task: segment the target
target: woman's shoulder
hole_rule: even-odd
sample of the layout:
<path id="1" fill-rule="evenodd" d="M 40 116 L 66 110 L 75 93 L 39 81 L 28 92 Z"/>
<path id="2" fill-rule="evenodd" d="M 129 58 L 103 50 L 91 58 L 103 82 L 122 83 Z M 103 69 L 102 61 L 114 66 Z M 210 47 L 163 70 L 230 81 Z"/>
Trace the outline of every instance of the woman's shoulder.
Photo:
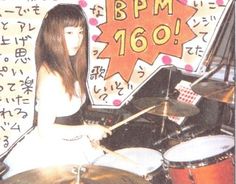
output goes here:
<path id="1" fill-rule="evenodd" d="M 48 67 L 47 67 L 43 65 L 42 65 L 39 70 L 38 73 L 37 80 L 38 84 L 43 83 L 51 83 L 51 82 L 55 84 L 56 83 L 61 83 L 62 81 L 61 77 L 60 76 L 57 72 L 53 72 L 48 69 Z"/>
<path id="2" fill-rule="evenodd" d="M 62 80 L 60 76 L 57 72 L 53 72 L 51 71 L 46 67 L 42 65 L 39 70 L 38 72 L 37 79 L 37 88 L 39 91 L 47 89 L 51 91 L 58 91 L 60 88 L 62 91 L 63 87 Z"/>

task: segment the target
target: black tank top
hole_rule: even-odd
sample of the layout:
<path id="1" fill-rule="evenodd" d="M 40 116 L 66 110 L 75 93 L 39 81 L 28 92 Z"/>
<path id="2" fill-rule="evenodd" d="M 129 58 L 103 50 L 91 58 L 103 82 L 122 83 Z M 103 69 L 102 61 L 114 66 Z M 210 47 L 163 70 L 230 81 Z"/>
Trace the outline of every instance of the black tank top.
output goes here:
<path id="1" fill-rule="evenodd" d="M 86 101 L 77 112 L 71 115 L 62 117 L 56 117 L 55 122 L 56 124 L 69 125 L 82 125 L 83 123 L 83 113 L 87 105 Z M 34 125 L 37 125 L 37 111 L 35 111 L 34 114 Z"/>
<path id="2" fill-rule="evenodd" d="M 80 109 L 80 110 L 76 112 L 76 113 L 69 116 L 61 117 L 57 117 L 55 121 L 56 124 L 69 125 L 79 125 L 83 124 L 83 116 L 82 109 Z"/>

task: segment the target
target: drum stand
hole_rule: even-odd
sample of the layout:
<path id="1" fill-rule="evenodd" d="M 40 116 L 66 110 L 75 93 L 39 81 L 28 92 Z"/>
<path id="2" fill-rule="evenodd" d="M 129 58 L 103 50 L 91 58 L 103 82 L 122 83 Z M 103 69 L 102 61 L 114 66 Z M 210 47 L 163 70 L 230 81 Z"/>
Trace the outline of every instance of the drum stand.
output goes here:
<path id="1" fill-rule="evenodd" d="M 229 125 L 233 122 L 232 121 L 235 111 L 235 109 L 234 102 L 230 104 L 221 102 L 220 112 L 219 117 L 217 123 L 220 127 L 221 129 L 222 125 Z M 228 43 L 228 50 L 227 48 L 225 49 L 229 51 L 228 52 L 227 62 L 225 65 L 224 81 L 225 83 L 229 83 L 229 77 L 231 66 L 232 61 L 236 62 L 235 61 L 235 57 L 234 48 L 235 43 L 234 42 L 234 28 L 232 28 L 232 31 L 231 31 Z M 225 111 L 229 111 L 229 115 L 228 113 L 226 114 L 230 116 L 228 117 L 230 118 L 225 117 Z M 226 118 L 226 120 L 228 121 L 224 122 Z M 235 70 L 235 66 L 234 64 L 234 68 Z M 230 133 L 232 133 L 231 131 Z"/>
<path id="2" fill-rule="evenodd" d="M 213 131 L 218 134 L 221 130 L 222 126 L 231 124 L 235 111 L 234 100 L 234 96 L 235 76 L 232 82 L 229 81 L 229 77 L 231 68 L 235 69 L 235 32 L 234 23 L 231 24 L 230 21 L 235 22 L 231 18 L 235 16 L 235 8 L 234 3 L 230 8 L 228 12 L 222 25 L 222 29 L 218 34 L 214 46 L 207 59 L 208 63 L 206 64 L 208 65 L 207 70 L 211 70 L 205 74 L 208 75 L 204 75 L 194 82 L 191 86 L 193 88 L 193 91 L 208 99 L 213 100 L 219 102 L 219 110 L 220 112 L 217 117 Z M 200 82 L 208 79 L 221 69 L 224 65 L 225 68 L 224 77 L 222 80 L 222 82 L 210 83 L 212 81 L 206 81 L 204 84 L 205 91 L 198 90 L 194 90 L 194 88 L 203 89 Z M 213 58 L 217 53 L 219 46 L 225 40 L 227 41 L 223 53 L 222 57 L 218 65 L 215 69 L 210 69 L 210 65 L 212 64 Z M 227 28 L 229 31 L 229 36 L 226 38 L 224 38 L 226 30 Z M 225 128 L 234 129 L 229 126 Z M 228 134 L 233 134 L 231 130 Z"/>
<path id="3" fill-rule="evenodd" d="M 167 112 L 168 110 L 166 106 L 165 105 L 163 112 L 161 127 L 160 134 L 161 139 L 165 134 L 163 133 L 165 133 L 165 129 L 166 119 L 168 118 L 168 114 Z M 176 70 L 176 66 L 175 68 L 174 64 L 172 68 L 170 68 L 169 73 L 168 82 L 166 94 L 165 99 L 167 101 L 169 101 L 170 89 L 170 83 L 172 72 L 172 70 Z"/>
<path id="4" fill-rule="evenodd" d="M 166 125 L 168 118 L 168 110 L 170 110 L 166 107 L 168 106 L 164 106 L 163 113 L 161 116 L 162 116 L 161 126 L 160 133 L 160 137 L 159 137 L 160 139 L 152 144 L 154 146 L 161 145 L 163 141 L 170 137 L 169 136 L 168 133 L 166 129 Z M 173 73 L 171 72 L 176 70 L 176 67 L 174 65 L 170 68 L 169 72 L 167 88 L 166 92 L 166 96 L 164 97 L 164 101 L 169 102 L 170 98 L 170 83 L 172 74 Z M 160 147 L 158 150 L 161 152 L 165 151 Z M 176 132 L 180 132 L 177 130 L 173 132 L 175 133 L 174 134 L 176 134 Z"/>

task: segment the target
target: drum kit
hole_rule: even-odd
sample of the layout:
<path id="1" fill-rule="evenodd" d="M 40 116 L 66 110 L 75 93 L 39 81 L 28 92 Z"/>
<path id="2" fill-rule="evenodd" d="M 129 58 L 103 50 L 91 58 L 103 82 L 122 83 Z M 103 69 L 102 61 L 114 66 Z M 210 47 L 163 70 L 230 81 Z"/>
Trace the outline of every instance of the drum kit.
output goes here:
<path id="1" fill-rule="evenodd" d="M 181 142 L 169 148 L 169 149 L 160 151 L 142 147 L 134 147 L 119 149 L 114 152 L 116 153 L 109 153 L 96 161 L 95 164 L 126 170 L 141 176 L 153 184 L 164 184 L 168 183 L 175 184 L 201 184 L 205 183 L 218 184 L 234 184 L 234 137 L 230 135 L 220 134 L 215 135 L 206 135 L 192 138 L 186 141 Z M 136 108 L 140 110 L 139 115 L 144 111 L 149 114 L 163 117 L 163 120 L 161 129 L 165 129 L 165 118 L 169 116 L 192 116 L 197 114 L 201 111 L 195 106 L 172 99 L 167 94 L 165 98 L 153 97 L 146 97 L 135 100 L 133 103 Z M 191 86 L 191 89 L 196 93 L 207 99 L 228 104 L 234 104 L 234 85 L 227 82 L 219 82 L 215 81 L 205 82 L 198 82 Z M 127 159 L 120 159 L 117 154 L 124 156 Z M 131 117 L 137 117 L 135 114 Z M 174 136 L 178 133 L 174 132 Z"/>
<path id="2" fill-rule="evenodd" d="M 69 165 L 40 168 L 34 169 L 17 174 L 1 181 L 2 184 L 29 184 L 33 183 L 38 184 L 47 184 L 51 183 L 60 184 L 168 184 L 201 184 L 205 183 L 216 184 L 234 184 L 234 137 L 229 135 L 210 135 L 197 137 L 177 144 L 163 152 L 148 148 L 140 147 L 125 148 L 113 151 L 103 148 L 108 153 L 95 160 L 93 164 L 89 165 Z M 134 102 L 136 107 L 143 110 L 132 116 L 111 127 L 111 131 L 144 113 L 149 113 L 153 115 L 164 116 L 190 116 L 199 113 L 198 108 L 193 105 L 188 104 L 169 98 L 145 97 Z M 234 103 L 234 86 L 223 83 L 203 82 L 194 86 L 193 90 L 207 98 L 217 100 L 226 103 Z"/>
<path id="3" fill-rule="evenodd" d="M 218 135 L 211 135 L 196 137 L 173 146 L 163 152 L 148 148 L 138 147 L 125 148 L 112 151 L 104 147 L 100 146 L 106 154 L 98 158 L 90 165 L 69 165 L 54 167 L 40 168 L 27 171 L 17 174 L 0 182 L 4 184 L 29 184 L 33 183 L 38 184 L 44 183 L 45 184 L 53 183 L 58 184 L 203 184 L 207 183 L 212 184 L 234 184 L 234 136 L 220 134 Z M 165 98 L 151 97 L 145 97 L 134 101 L 134 105 L 141 111 L 118 123 L 110 127 L 110 131 L 140 116 L 145 113 L 163 117 L 162 128 L 164 130 L 165 120 L 166 116 L 192 116 L 200 112 L 196 106 L 180 102 L 167 96 Z M 193 91 L 206 98 L 229 104 L 234 104 L 234 85 L 220 82 L 201 82 L 192 86 Z"/>
<path id="4" fill-rule="evenodd" d="M 234 136 L 220 134 L 218 135 L 210 135 L 197 137 L 177 144 L 161 153 L 163 157 L 156 164 L 157 167 L 160 163 L 165 172 L 165 176 L 169 180 L 155 182 L 155 184 L 163 183 L 182 184 L 195 184 L 200 183 L 223 184 L 234 184 Z M 157 105 L 147 113 L 154 115 L 166 117 L 167 116 L 192 116 L 199 113 L 199 109 L 195 106 L 172 99 L 168 97 L 164 98 L 150 97 L 146 97 L 134 101 L 134 105 L 139 109 L 146 108 L 153 105 Z M 192 90 L 196 93 L 208 99 L 213 100 L 227 104 L 234 104 L 234 84 L 230 84 L 226 82 L 216 82 L 212 81 L 210 82 L 201 82 L 192 86 Z M 163 125 L 166 123 L 163 120 Z"/>

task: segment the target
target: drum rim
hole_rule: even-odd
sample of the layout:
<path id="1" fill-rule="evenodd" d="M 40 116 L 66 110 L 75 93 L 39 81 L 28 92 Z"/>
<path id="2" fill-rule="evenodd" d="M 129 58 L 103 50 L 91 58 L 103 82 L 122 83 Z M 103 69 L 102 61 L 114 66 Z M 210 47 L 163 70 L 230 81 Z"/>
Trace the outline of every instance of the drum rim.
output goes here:
<path id="1" fill-rule="evenodd" d="M 204 166 L 214 164 L 227 159 L 233 156 L 234 154 L 234 150 L 235 146 L 233 144 L 233 146 L 223 152 L 213 156 L 207 157 L 202 159 L 198 159 L 189 161 L 172 161 L 166 158 L 165 155 L 168 151 L 170 151 L 173 147 L 166 151 L 163 155 L 163 164 L 165 168 L 166 166 L 166 165 L 173 168 L 195 168 Z M 232 136 L 227 135 L 223 134 L 219 134 L 215 135 L 210 135 L 197 137 L 193 139 L 189 140 L 192 141 L 201 140 L 206 138 L 223 137 L 227 137 L 233 140 L 234 142 L 234 137 Z M 189 141 L 187 141 L 186 141 L 182 143 L 185 143 Z"/>
<path id="2" fill-rule="evenodd" d="M 234 153 L 234 146 L 228 150 L 217 155 L 202 159 L 199 159 L 191 161 L 170 161 L 163 156 L 163 163 L 164 167 L 173 168 L 196 168 L 205 166 L 215 164 L 219 162 L 223 161 L 229 158 L 233 157 Z"/>

